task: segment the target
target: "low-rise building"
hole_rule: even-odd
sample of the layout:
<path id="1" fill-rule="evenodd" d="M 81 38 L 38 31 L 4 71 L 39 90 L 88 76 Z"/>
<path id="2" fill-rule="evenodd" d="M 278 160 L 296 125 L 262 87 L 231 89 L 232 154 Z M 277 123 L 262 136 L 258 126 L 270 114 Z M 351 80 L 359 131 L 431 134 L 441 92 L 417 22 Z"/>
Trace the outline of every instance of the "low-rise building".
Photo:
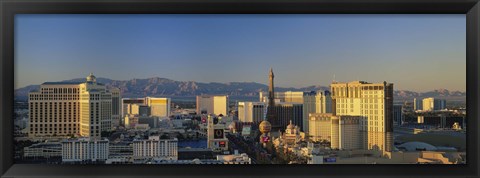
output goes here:
<path id="1" fill-rule="evenodd" d="M 134 159 L 143 159 L 156 158 L 170 160 L 178 160 L 178 138 L 170 139 L 162 139 L 158 136 L 151 136 L 147 139 L 141 139 L 133 141 L 133 155 Z"/>
<path id="2" fill-rule="evenodd" d="M 57 157 L 61 157 L 62 155 L 62 147 L 61 143 L 57 142 L 41 142 L 43 143 L 39 143 L 26 147 L 24 147 L 24 157 L 27 158 L 44 158 Z"/>
<path id="3" fill-rule="evenodd" d="M 99 140 L 95 139 L 85 138 L 78 139 L 68 139 L 61 142 L 62 146 L 62 162 L 83 162 L 87 161 L 96 162 L 100 162 L 104 161 L 108 159 L 109 153 L 109 143 L 108 139 Z"/>

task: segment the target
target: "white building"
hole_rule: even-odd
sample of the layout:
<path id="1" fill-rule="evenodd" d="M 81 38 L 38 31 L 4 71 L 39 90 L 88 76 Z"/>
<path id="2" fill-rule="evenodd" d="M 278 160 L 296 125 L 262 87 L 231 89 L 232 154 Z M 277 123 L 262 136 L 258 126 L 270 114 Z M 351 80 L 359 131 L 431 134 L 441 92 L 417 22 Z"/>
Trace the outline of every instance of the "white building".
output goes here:
<path id="1" fill-rule="evenodd" d="M 116 143 L 110 143 L 109 146 L 109 158 L 123 158 L 132 157 L 133 155 L 133 142 L 120 142 Z"/>
<path id="2" fill-rule="evenodd" d="M 239 102 L 238 105 L 238 118 L 240 122 L 250 122 L 259 123 L 264 120 L 266 112 L 266 104 L 263 102 Z"/>
<path id="3" fill-rule="evenodd" d="M 228 114 L 228 96 L 226 95 L 201 95 L 196 97 L 196 110 L 197 114 L 206 114 L 223 115 L 227 116 Z"/>
<path id="4" fill-rule="evenodd" d="M 171 139 L 162 139 L 158 136 L 150 136 L 148 139 L 136 140 L 133 141 L 133 155 L 134 159 L 145 159 L 150 158 L 154 159 L 177 160 L 178 158 L 178 142 L 177 138 Z"/>
<path id="5" fill-rule="evenodd" d="M 108 159 L 109 155 L 109 142 L 107 139 L 101 140 L 85 138 L 78 139 L 70 139 L 62 141 L 62 162 L 72 162 L 93 161 L 93 162 L 100 161 L 104 161 Z"/>

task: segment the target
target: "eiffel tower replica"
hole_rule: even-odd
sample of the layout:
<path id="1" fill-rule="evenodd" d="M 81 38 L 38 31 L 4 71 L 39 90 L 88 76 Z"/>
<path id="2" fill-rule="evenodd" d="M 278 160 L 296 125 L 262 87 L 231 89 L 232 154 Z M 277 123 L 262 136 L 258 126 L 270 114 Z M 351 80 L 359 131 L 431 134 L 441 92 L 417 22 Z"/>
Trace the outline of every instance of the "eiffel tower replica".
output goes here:
<path id="1" fill-rule="evenodd" d="M 272 67 L 270 70 L 269 77 L 269 86 L 268 97 L 267 116 L 267 121 L 269 121 L 271 123 L 272 127 L 272 131 L 277 131 L 282 128 L 280 128 L 280 124 L 276 116 L 275 109 L 275 102 L 274 83 L 274 75 Z"/>

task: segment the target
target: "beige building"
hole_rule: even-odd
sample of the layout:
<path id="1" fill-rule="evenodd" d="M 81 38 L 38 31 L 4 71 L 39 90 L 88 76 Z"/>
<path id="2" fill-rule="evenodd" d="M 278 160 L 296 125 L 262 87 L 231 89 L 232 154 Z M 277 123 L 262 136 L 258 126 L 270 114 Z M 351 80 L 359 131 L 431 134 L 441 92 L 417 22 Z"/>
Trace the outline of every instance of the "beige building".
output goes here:
<path id="1" fill-rule="evenodd" d="M 314 92 L 304 92 L 303 101 L 303 126 L 302 130 L 306 132 L 310 131 L 309 130 L 309 114 L 316 113 L 332 113 L 331 98 L 330 92 L 328 91 L 318 91 Z"/>
<path id="2" fill-rule="evenodd" d="M 359 123 L 363 139 L 363 148 L 386 151 L 392 151 L 393 147 L 393 96 L 393 84 L 384 82 L 375 84 L 362 81 L 354 81 L 347 83 L 339 83 L 335 82 L 331 84 L 332 100 L 332 110 L 334 115 L 341 116 L 347 115 L 354 116 L 361 116 L 362 118 Z"/>
<path id="3" fill-rule="evenodd" d="M 360 132 L 360 127 L 359 123 L 362 117 L 358 116 L 334 116 L 329 113 L 325 114 L 317 113 L 313 113 L 315 114 L 310 114 L 309 123 L 310 121 L 309 128 L 310 139 L 314 141 L 330 141 L 332 149 L 349 150 L 356 150 L 362 148 L 362 140 Z"/>
<path id="4" fill-rule="evenodd" d="M 259 123 L 265 119 L 266 115 L 266 104 L 263 102 L 238 102 L 238 118 L 240 122 L 250 122 Z"/>
<path id="5" fill-rule="evenodd" d="M 87 82 L 45 82 L 40 87 L 40 92 L 29 92 L 29 138 L 36 138 L 69 137 L 67 136 L 76 135 L 84 137 L 100 137 L 101 131 L 108 131 L 113 128 L 112 119 L 117 117 L 111 111 L 119 106 L 116 103 L 112 104 L 112 92 L 106 89 L 104 85 L 96 82 L 96 77 L 91 74 L 87 78 Z M 113 98 L 120 98 L 120 93 L 115 89 Z"/>
<path id="6" fill-rule="evenodd" d="M 331 148 L 335 149 L 346 150 L 357 150 L 362 148 L 362 143 L 363 141 L 360 134 L 360 128 L 359 123 L 362 117 L 358 116 L 337 116 L 332 118 L 332 137 Z"/>
<path id="7" fill-rule="evenodd" d="M 126 98 L 122 99 L 123 116 L 130 115 L 143 115 L 148 116 L 165 117 L 169 117 L 171 112 L 171 99 L 169 98 L 162 98 L 146 97 L 144 98 Z"/>
<path id="8" fill-rule="evenodd" d="M 331 122 L 332 114 L 315 113 L 311 113 L 310 115 L 309 113 L 309 135 L 311 140 L 314 141 L 323 141 L 325 140 L 330 142 L 331 140 Z"/>
<path id="9" fill-rule="evenodd" d="M 201 95 L 196 97 L 196 110 L 197 114 L 208 114 L 221 115 L 219 114 L 226 116 L 228 115 L 228 96 L 226 95 Z"/>
<path id="10" fill-rule="evenodd" d="M 300 91 L 288 91 L 284 92 L 274 92 L 274 97 L 280 102 L 288 102 L 299 103 L 303 103 L 303 100 L 304 92 Z M 261 102 L 268 102 L 268 92 L 259 92 L 259 98 Z"/>
<path id="11" fill-rule="evenodd" d="M 141 105 L 145 105 L 146 103 L 146 99 L 144 98 L 122 98 L 122 117 L 125 117 L 126 115 L 133 114 L 139 114 L 139 106 Z"/>

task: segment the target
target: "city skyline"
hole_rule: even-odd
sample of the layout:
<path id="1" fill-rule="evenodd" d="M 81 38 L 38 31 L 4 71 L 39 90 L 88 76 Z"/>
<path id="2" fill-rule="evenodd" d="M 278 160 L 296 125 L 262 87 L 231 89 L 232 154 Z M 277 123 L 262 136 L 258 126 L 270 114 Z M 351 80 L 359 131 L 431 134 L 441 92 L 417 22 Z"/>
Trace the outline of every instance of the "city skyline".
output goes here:
<path id="1" fill-rule="evenodd" d="M 93 72 L 98 76 L 115 80 L 129 80 L 135 78 L 161 77 L 179 81 L 216 82 L 222 83 L 235 82 L 254 82 L 267 84 L 266 71 L 272 66 L 276 72 L 276 86 L 297 88 L 315 85 L 329 86 L 332 80 L 345 81 L 365 80 L 371 82 L 389 82 L 395 84 L 395 89 L 423 92 L 442 88 L 454 91 L 465 91 L 465 15 L 263 15 L 87 15 L 20 15 L 16 17 L 15 50 L 15 88 L 51 81 L 59 81 L 82 77 L 87 73 Z"/>
<path id="2" fill-rule="evenodd" d="M 334 81 L 330 81 L 330 83 L 322 84 L 317 84 L 306 86 L 293 87 L 283 86 L 275 86 L 275 88 L 293 88 L 298 89 L 310 87 L 314 86 L 319 87 L 330 87 L 330 86 Z M 180 82 L 196 82 L 209 84 L 218 83 L 226 84 L 231 83 L 242 83 L 237 81 L 225 82 L 226 83 L 218 82 L 203 82 L 188 80 L 190 81 L 184 81 L 176 80 L 168 78 L 163 79 L 167 79 Z M 432 88 L 422 91 L 410 90 L 406 89 L 406 90 L 395 89 L 395 91 L 409 91 L 421 93 L 425 92 L 429 92 L 437 90 L 442 90 L 447 88 Z M 45 81 L 37 84 L 33 84 L 25 86 L 23 87 L 27 87 L 33 85 L 40 85 L 47 82 L 59 82 L 73 80 L 82 79 L 82 77 L 78 77 L 74 78 L 56 81 Z M 375 81 L 357 80 L 353 80 L 341 81 L 335 80 L 336 83 L 337 82 L 344 82 L 346 83 L 356 81 L 362 81 L 376 83 L 380 83 L 384 81 Z M 125 80 L 114 80 L 117 81 L 127 81 L 137 79 L 143 80 L 147 79 L 158 78 L 164 78 L 162 77 L 150 77 L 146 78 L 133 78 Z M 450 90 L 448 91 L 461 92 L 466 92 L 466 90 Z M 115 79 L 103 78 L 105 77 L 100 77 L 98 78 L 103 79 L 113 80 Z M 262 84 L 268 86 L 268 83 L 264 82 L 263 83 L 259 83 L 257 84 Z M 17 90 L 18 89 L 24 88 L 22 87 L 18 88 L 14 88 Z M 247 83 L 249 82 L 244 82 Z M 253 82 L 256 83 L 258 82 Z M 398 85 L 397 83 L 396 86 Z"/>

